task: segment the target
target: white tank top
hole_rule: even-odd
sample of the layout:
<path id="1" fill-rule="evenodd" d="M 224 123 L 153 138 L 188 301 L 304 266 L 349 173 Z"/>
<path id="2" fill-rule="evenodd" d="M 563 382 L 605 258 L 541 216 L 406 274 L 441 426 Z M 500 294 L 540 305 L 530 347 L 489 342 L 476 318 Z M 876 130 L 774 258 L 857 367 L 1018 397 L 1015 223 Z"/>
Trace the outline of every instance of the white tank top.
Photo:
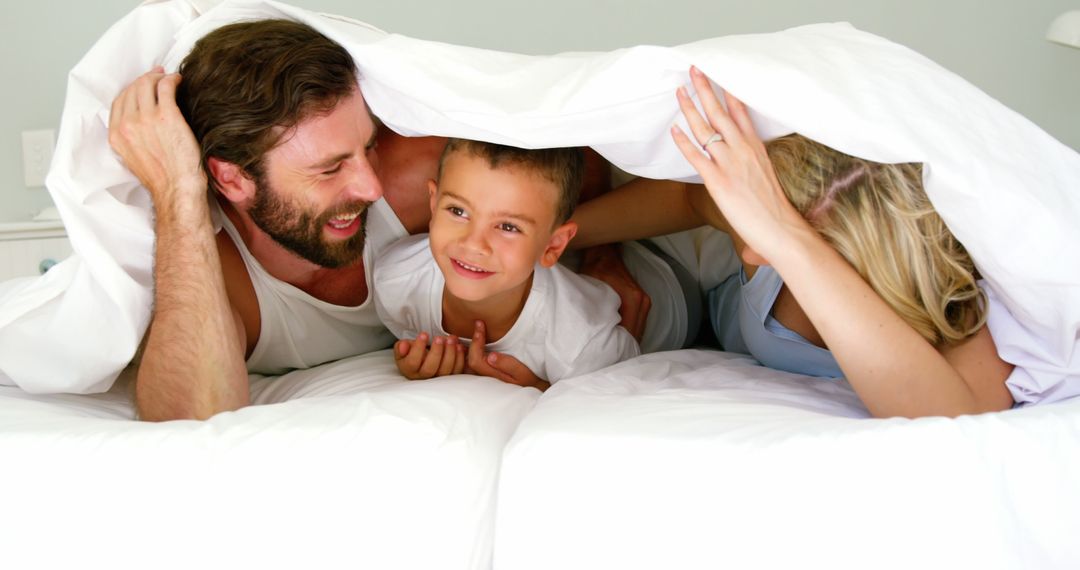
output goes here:
<path id="1" fill-rule="evenodd" d="M 363 261 L 369 294 L 360 306 L 340 306 L 320 300 L 292 285 L 272 277 L 251 254 L 236 229 L 215 200 L 211 198 L 213 222 L 216 228 L 225 230 L 241 254 L 256 294 L 261 318 L 261 327 L 258 342 L 246 363 L 249 373 L 279 375 L 293 369 L 306 369 L 326 362 L 390 347 L 395 339 L 378 318 L 373 299 L 375 291 L 371 283 L 373 261 L 388 245 L 407 235 L 406 230 L 384 199 L 374 202 L 368 211 Z"/>

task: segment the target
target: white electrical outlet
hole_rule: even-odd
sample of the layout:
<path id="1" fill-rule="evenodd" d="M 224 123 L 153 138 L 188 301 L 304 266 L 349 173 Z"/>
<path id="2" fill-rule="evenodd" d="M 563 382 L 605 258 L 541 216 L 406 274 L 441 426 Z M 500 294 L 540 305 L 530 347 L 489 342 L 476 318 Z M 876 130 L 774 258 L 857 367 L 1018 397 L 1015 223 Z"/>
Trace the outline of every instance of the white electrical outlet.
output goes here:
<path id="1" fill-rule="evenodd" d="M 45 186 L 45 178 L 52 159 L 55 142 L 55 131 L 51 129 L 22 132 L 24 171 L 25 185 L 30 188 Z"/>

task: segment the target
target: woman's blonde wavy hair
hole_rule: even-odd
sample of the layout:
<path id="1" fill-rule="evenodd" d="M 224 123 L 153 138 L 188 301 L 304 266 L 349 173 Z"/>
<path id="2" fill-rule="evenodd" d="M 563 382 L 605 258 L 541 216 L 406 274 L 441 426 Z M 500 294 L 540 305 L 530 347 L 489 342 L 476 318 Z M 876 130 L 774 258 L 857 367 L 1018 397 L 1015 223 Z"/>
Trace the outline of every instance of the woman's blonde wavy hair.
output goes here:
<path id="1" fill-rule="evenodd" d="M 781 185 L 792 204 L 811 224 L 857 271 L 897 314 L 932 344 L 936 346 L 958 342 L 977 332 L 986 321 L 986 297 L 977 284 L 974 263 L 964 248 L 948 229 L 929 201 L 922 184 L 922 165 L 918 163 L 882 164 L 850 156 L 794 133 L 771 141 L 766 146 Z"/>

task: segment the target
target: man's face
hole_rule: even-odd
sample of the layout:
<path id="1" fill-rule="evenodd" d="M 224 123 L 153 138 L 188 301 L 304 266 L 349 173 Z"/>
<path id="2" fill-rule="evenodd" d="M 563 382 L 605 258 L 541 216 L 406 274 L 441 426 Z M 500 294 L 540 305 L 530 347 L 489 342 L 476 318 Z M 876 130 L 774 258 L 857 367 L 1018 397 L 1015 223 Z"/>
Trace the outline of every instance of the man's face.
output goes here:
<path id="1" fill-rule="evenodd" d="M 361 95 L 357 92 L 341 101 L 329 114 L 312 117 L 302 122 L 290 133 L 286 133 L 284 141 L 265 155 L 263 163 L 264 173 L 256 179 L 255 199 L 248 212 L 254 222 L 278 243 L 302 258 L 323 267 L 340 268 L 356 262 L 362 256 L 367 206 L 382 196 L 382 188 L 373 170 L 375 128 Z"/>
<path id="2" fill-rule="evenodd" d="M 539 175 L 517 166 L 507 165 L 492 169 L 486 160 L 463 152 L 457 152 L 447 157 L 437 191 L 432 194 L 432 218 L 430 228 L 430 247 L 434 258 L 445 277 L 447 291 L 459 299 L 470 301 L 486 301 L 504 298 L 511 302 L 521 299 L 523 288 L 528 286 L 535 266 L 547 248 L 553 233 L 558 186 Z"/>

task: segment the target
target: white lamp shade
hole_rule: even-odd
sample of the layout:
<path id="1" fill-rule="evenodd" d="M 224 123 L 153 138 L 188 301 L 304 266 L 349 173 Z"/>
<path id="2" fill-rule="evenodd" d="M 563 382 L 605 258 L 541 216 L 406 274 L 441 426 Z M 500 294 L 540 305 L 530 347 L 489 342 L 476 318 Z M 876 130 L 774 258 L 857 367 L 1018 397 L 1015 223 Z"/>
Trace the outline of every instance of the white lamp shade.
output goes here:
<path id="1" fill-rule="evenodd" d="M 1046 34 L 1046 39 L 1054 42 L 1073 47 L 1080 48 L 1080 10 L 1073 10 L 1064 13 L 1057 17 L 1051 24 Z"/>

